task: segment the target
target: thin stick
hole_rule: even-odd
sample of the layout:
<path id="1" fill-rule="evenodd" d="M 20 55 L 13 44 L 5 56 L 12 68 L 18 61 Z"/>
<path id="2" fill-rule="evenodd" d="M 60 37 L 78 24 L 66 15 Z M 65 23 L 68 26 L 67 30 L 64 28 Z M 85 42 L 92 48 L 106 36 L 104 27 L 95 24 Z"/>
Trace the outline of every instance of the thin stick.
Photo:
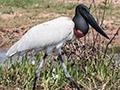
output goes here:
<path id="1" fill-rule="evenodd" d="M 117 34 L 118 36 L 118 33 L 120 29 L 120 26 L 117 31 L 109 42 L 106 46 L 105 53 L 104 52 L 104 57 L 102 58 L 105 58 L 107 52 L 108 46 L 113 40 L 114 39 Z"/>
<path id="2" fill-rule="evenodd" d="M 94 0 L 93 0 L 91 4 L 90 3 L 89 11 L 91 9 L 92 5 L 93 2 L 94 4 Z"/>
<path id="3" fill-rule="evenodd" d="M 107 0 L 105 0 L 105 4 L 103 13 L 102 18 L 102 20 L 100 26 L 104 25 L 103 24 L 105 13 L 106 12 Z"/>

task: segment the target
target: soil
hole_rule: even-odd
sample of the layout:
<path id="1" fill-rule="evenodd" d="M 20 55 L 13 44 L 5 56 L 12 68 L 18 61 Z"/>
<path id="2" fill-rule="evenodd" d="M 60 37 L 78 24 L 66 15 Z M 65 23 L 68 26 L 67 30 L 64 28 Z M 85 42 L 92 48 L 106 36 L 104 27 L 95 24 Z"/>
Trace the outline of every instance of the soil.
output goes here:
<path id="1" fill-rule="evenodd" d="M 28 25 L 23 25 L 19 27 L 14 28 L 16 27 L 8 27 L 0 26 L 0 47 L 1 49 L 5 48 L 9 48 L 11 46 L 24 35 L 26 31 L 30 29 L 32 27 L 28 27 Z M 111 38 L 112 38 L 120 26 L 120 22 L 118 25 L 114 24 L 113 21 L 114 20 L 104 20 L 103 25 L 105 25 L 101 27 L 103 27 L 106 34 Z M 22 17 L 20 16 L 24 15 L 18 12 L 17 12 L 13 14 L 2 14 L 1 12 L 0 17 L 5 20 L 10 19 L 17 17 Z M 120 45 L 120 31 L 113 41 L 111 45 Z M 52 13 L 46 14 L 42 13 L 41 12 L 39 16 L 44 17 L 50 17 L 48 16 L 52 15 Z M 120 0 L 113 0 L 111 1 L 115 3 L 113 4 L 120 3 Z M 79 3 L 87 3 L 87 2 L 86 0 L 84 1 L 78 0 Z M 62 0 L 65 2 L 72 2 L 70 1 L 75 2 L 72 0 Z M 55 15 L 54 13 L 55 17 L 63 16 L 61 14 L 57 14 Z M 110 41 L 108 40 L 103 37 L 102 38 L 102 39 L 108 42 Z M 35 22 L 35 20 L 31 20 L 31 22 Z M 99 1 L 97 2 L 95 3 L 97 3 L 101 2 Z M 120 21 L 120 19 L 119 21 L 118 19 L 119 23 Z M 61 0 L 56 0 L 59 1 Z M 104 0 L 100 0 L 102 1 Z"/>

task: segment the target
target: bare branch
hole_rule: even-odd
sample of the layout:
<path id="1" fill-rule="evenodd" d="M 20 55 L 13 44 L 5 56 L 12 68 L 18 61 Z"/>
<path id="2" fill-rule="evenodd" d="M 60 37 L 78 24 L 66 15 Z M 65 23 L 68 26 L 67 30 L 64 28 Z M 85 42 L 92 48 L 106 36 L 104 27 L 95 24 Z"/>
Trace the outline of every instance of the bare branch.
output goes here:
<path id="1" fill-rule="evenodd" d="M 106 10 L 107 0 L 105 0 L 105 4 L 103 13 L 102 18 L 102 20 L 100 26 L 103 25 L 104 18 Z"/>
<path id="2" fill-rule="evenodd" d="M 120 26 L 112 38 L 106 46 L 105 53 L 104 52 L 104 57 L 102 58 L 105 58 L 107 52 L 108 46 L 113 40 L 114 39 L 117 34 L 118 36 L 118 33 L 120 29 Z"/>

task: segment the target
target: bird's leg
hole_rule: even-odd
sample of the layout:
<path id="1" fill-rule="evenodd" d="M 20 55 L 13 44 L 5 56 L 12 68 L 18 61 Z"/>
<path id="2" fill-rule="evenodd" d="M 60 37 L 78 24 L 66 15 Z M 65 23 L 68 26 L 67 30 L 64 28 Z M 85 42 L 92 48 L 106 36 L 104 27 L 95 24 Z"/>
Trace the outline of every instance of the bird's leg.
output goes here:
<path id="1" fill-rule="evenodd" d="M 66 67 L 62 58 L 61 54 L 59 54 L 59 57 L 61 61 L 64 71 L 66 78 L 70 80 L 78 90 L 80 90 L 80 88 L 78 86 L 71 77 L 67 71 Z"/>
<path id="2" fill-rule="evenodd" d="M 45 54 L 38 68 L 35 73 L 35 77 L 34 82 L 33 90 L 35 90 L 36 83 L 37 81 L 38 76 L 39 78 L 41 68 L 43 64 L 45 59 L 47 56 L 47 54 Z"/>

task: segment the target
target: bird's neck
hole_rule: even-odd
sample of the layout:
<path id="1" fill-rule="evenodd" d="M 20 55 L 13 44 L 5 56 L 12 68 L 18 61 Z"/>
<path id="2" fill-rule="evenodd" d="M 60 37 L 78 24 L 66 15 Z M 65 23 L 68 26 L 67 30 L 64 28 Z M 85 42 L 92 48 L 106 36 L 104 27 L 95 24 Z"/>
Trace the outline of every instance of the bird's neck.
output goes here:
<path id="1" fill-rule="evenodd" d="M 73 17 L 73 21 L 75 24 L 75 28 L 74 26 L 75 30 L 74 28 L 74 33 L 76 36 L 76 37 L 80 38 L 86 35 L 89 29 L 89 26 L 85 19 L 84 19 L 80 13 L 76 12 L 75 16 Z"/>

